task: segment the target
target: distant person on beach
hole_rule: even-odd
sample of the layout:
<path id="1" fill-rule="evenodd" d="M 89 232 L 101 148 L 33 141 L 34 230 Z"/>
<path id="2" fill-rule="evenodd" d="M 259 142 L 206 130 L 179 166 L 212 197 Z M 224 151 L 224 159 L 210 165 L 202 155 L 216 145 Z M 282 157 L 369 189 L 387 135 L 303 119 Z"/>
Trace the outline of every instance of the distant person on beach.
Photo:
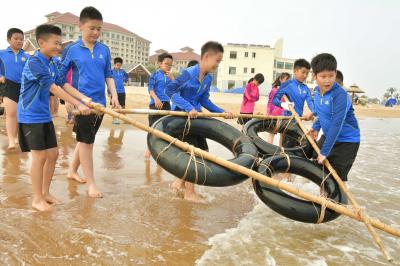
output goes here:
<path id="1" fill-rule="evenodd" d="M 44 24 L 36 28 L 35 36 L 40 49 L 34 56 L 30 57 L 24 67 L 22 74 L 22 82 L 18 105 L 19 141 L 22 152 L 31 152 L 32 156 L 31 170 L 30 174 L 32 182 L 33 196 L 32 207 L 40 211 L 47 211 L 52 209 L 51 204 L 56 204 L 60 201 L 50 194 L 50 186 L 58 156 L 57 140 L 53 123 L 50 111 L 50 92 L 56 96 L 72 104 L 80 111 L 84 114 L 90 114 L 90 109 L 83 104 L 81 100 L 90 100 L 72 87 L 60 76 L 57 68 L 57 64 L 53 59 L 61 51 L 61 29 L 56 26 Z"/>
<path id="2" fill-rule="evenodd" d="M 292 116 L 288 105 L 292 105 L 299 116 L 303 116 L 304 105 L 306 101 L 308 106 L 311 112 L 306 115 L 307 118 L 311 119 L 314 109 L 314 104 L 310 92 L 309 88 L 305 84 L 306 79 L 309 73 L 311 67 L 309 62 L 304 59 L 297 59 L 294 63 L 294 78 L 289 80 L 282 84 L 280 88 L 275 95 L 273 99 L 273 104 L 284 109 L 284 116 Z M 282 102 L 281 99 L 285 94 L 288 98 L 289 102 Z"/>
<path id="3" fill-rule="evenodd" d="M 158 62 L 159 70 L 156 71 L 150 76 L 148 86 L 148 90 L 150 97 L 149 109 L 158 110 L 171 110 L 170 97 L 166 95 L 165 91 L 166 87 L 171 81 L 175 79 L 172 74 L 171 70 L 173 62 L 173 56 L 167 53 L 163 53 L 158 56 Z M 149 127 L 155 122 L 163 116 L 161 115 L 148 115 Z M 145 154 L 145 158 L 148 159 L 150 158 L 150 151 L 146 150 Z"/>
<path id="4" fill-rule="evenodd" d="M 106 106 L 105 85 L 106 83 L 111 95 L 111 104 L 113 108 L 120 108 L 118 97 L 114 81 L 111 71 L 111 59 L 110 50 L 105 44 L 98 41 L 98 39 L 101 35 L 103 20 L 102 14 L 94 7 L 86 7 L 81 11 L 79 25 L 82 35 L 78 40 L 65 48 L 63 52 L 60 74 L 65 78 L 70 68 L 72 67 L 72 83 L 81 93 L 96 102 Z M 96 186 L 93 165 L 93 147 L 97 132 L 102 122 L 103 115 L 92 114 L 87 116 L 77 115 L 75 118 L 74 131 L 76 135 L 77 144 L 74 151 L 73 158 L 68 171 L 68 178 L 73 179 L 81 183 L 87 183 L 88 187 L 88 196 L 98 198 L 104 196 Z M 78 169 L 81 165 L 85 179 L 78 176 Z"/>
<path id="5" fill-rule="evenodd" d="M 20 93 L 21 81 L 21 77 L 24 65 L 29 57 L 29 55 L 24 52 L 22 48 L 24 40 L 24 35 L 23 31 L 17 28 L 12 28 L 7 31 L 7 41 L 9 44 L 8 48 L 0 51 L 0 84 L 4 84 L 3 101 L 5 111 L 6 125 L 6 129 L 8 140 L 8 150 L 14 150 L 18 142 L 17 133 L 18 129 L 17 116 L 17 106 Z"/>
<path id="6" fill-rule="evenodd" d="M 314 98 L 315 106 L 314 113 L 317 118 L 308 134 L 317 139 L 319 131 L 322 129 L 323 134 L 318 143 L 321 148 L 320 154 L 317 155 L 317 160 L 321 165 L 327 158 L 342 180 L 347 182 L 347 176 L 356 158 L 360 143 L 360 131 L 357 119 L 354 114 L 354 111 L 350 97 L 346 91 L 336 82 L 337 61 L 333 55 L 325 53 L 321 53 L 313 58 L 311 64 L 315 79 L 318 86 L 314 89 Z"/>
<path id="7" fill-rule="evenodd" d="M 201 49 L 201 58 L 200 63 L 184 70 L 181 75 L 167 85 L 165 92 L 171 99 L 176 111 L 184 111 L 188 113 L 190 119 L 196 118 L 198 113 L 204 108 L 211 112 L 218 113 L 225 113 L 225 119 L 233 118 L 233 114 L 222 109 L 210 101 L 210 89 L 212 81 L 212 77 L 210 73 L 214 73 L 222 59 L 224 50 L 222 44 L 211 41 L 204 44 Z M 204 202 L 203 198 L 195 192 L 194 184 L 178 179 L 172 185 L 172 187 L 183 194 L 184 199 L 195 202 Z M 206 139 L 201 136 L 183 136 L 182 140 L 198 148 L 208 151 L 208 147 Z"/>
<path id="8" fill-rule="evenodd" d="M 259 86 L 264 82 L 264 78 L 263 74 L 259 73 L 254 76 L 254 77 L 252 81 L 247 84 L 244 90 L 242 102 L 240 110 L 241 115 L 242 114 L 253 114 L 254 110 L 255 104 L 259 99 Z M 239 118 L 238 120 L 239 124 L 245 125 L 251 118 Z"/>
<path id="9" fill-rule="evenodd" d="M 114 67 L 111 72 L 113 77 L 116 88 L 119 104 L 120 104 L 122 109 L 125 109 L 125 105 L 126 95 L 125 88 L 124 84 L 128 82 L 129 78 L 128 74 L 125 71 L 122 67 L 123 63 L 123 59 L 121 57 L 118 57 L 114 58 Z M 114 118 L 112 122 L 114 124 L 120 124 L 119 120 L 115 118 Z"/>
<path id="10" fill-rule="evenodd" d="M 270 92 L 268 97 L 268 101 L 266 110 L 266 114 L 270 116 L 282 116 L 284 111 L 282 108 L 275 105 L 272 102 L 281 85 L 285 82 L 290 79 L 290 74 L 286 72 L 284 72 L 279 75 L 276 79 L 272 85 L 272 88 Z M 268 139 L 267 141 L 272 144 L 274 140 L 274 138 L 276 134 L 270 133 L 269 134 Z"/>

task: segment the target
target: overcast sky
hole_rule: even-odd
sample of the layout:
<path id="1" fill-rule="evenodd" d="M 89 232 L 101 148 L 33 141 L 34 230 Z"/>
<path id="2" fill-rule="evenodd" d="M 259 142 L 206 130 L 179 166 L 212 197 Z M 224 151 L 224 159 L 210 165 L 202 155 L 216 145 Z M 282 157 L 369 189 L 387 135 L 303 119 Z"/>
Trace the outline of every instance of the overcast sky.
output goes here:
<path id="1" fill-rule="evenodd" d="M 337 57 L 339 69 L 343 71 L 346 85 L 357 84 L 366 91 L 368 96 L 380 97 L 389 86 L 400 88 L 400 1 L 394 0 L 333 0 L 329 1 L 307 0 L 297 1 L 279 0 L 253 0 L 237 1 L 213 0 L 191 1 L 178 0 L 160 1 L 91 1 L 81 0 L 57 1 L 38 0 L 34 1 L 18 1 L 18 6 L 12 1 L 4 1 L 1 8 L 0 25 L 0 46 L 6 47 L 6 30 L 11 27 L 18 27 L 26 31 L 46 21 L 44 15 L 55 11 L 64 12 L 71 12 L 77 15 L 84 6 L 93 5 L 101 11 L 105 21 L 117 24 L 151 41 L 151 53 L 161 47 L 171 52 L 188 45 L 198 51 L 203 43 L 209 40 L 216 40 L 224 44 L 228 42 L 263 44 L 273 45 L 273 41 L 280 37 L 284 38 L 284 57 L 311 59 L 313 55 L 322 52 L 329 52 Z"/>

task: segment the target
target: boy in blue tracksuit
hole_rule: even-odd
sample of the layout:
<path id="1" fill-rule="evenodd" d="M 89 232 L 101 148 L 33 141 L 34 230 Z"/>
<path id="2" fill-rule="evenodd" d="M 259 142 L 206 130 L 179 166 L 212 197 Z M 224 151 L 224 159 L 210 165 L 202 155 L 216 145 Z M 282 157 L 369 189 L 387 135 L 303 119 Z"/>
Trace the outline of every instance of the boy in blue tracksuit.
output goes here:
<path id="1" fill-rule="evenodd" d="M 123 109 L 125 107 L 126 94 L 124 84 L 128 82 L 129 78 L 128 74 L 126 73 L 124 69 L 122 69 L 123 59 L 119 57 L 115 57 L 117 58 L 114 58 L 114 67 L 111 72 L 113 78 L 115 83 L 118 99 L 119 103 Z"/>
<path id="2" fill-rule="evenodd" d="M 6 117 L 6 129 L 9 142 L 8 147 L 9 150 L 15 149 L 17 141 L 17 105 L 19 97 L 21 84 L 21 75 L 25 64 L 29 56 L 22 50 L 24 35 L 21 29 L 15 28 L 10 28 L 7 33 L 7 40 L 10 45 L 7 49 L 0 51 L 0 84 L 3 84 L 4 88 L 4 92 L 2 94 Z"/>
<path id="3" fill-rule="evenodd" d="M 90 114 L 90 109 L 83 104 L 80 100 L 88 100 L 85 96 L 81 94 L 63 80 L 59 75 L 57 67 L 57 63 L 54 59 L 60 51 L 61 45 L 61 29 L 56 26 L 44 24 L 36 28 L 35 35 L 40 48 L 34 55 L 28 59 L 23 69 L 21 83 L 21 87 L 18 105 L 19 141 L 22 152 L 31 152 L 32 156 L 32 162 L 30 174 L 32 182 L 33 198 L 32 203 L 32 207 L 40 211 L 46 211 L 52 209 L 51 204 L 60 202 L 50 194 L 50 185 L 54 171 L 58 154 L 57 141 L 54 126 L 51 117 L 49 99 L 50 101 L 50 91 L 56 96 L 72 104 L 82 112 L 86 114 Z M 63 86 L 65 90 L 59 88 Z"/>
<path id="4" fill-rule="evenodd" d="M 347 181 L 347 176 L 355 160 L 360 144 L 360 131 L 351 100 L 348 94 L 339 84 L 335 82 L 337 63 L 335 58 L 330 54 L 323 53 L 318 55 L 313 58 L 311 63 L 313 72 L 318 86 L 314 89 L 314 103 L 315 107 L 314 112 L 317 118 L 312 127 L 309 133 L 315 140 L 318 136 L 318 133 L 322 128 L 323 134 L 319 142 L 321 149 L 317 159 L 320 164 L 327 158 L 343 181 Z"/>
<path id="5" fill-rule="evenodd" d="M 309 73 L 311 67 L 309 62 L 304 59 L 299 59 L 294 62 L 294 78 L 283 83 L 273 99 L 273 104 L 284 109 L 284 116 L 290 116 L 291 114 L 289 107 L 290 104 L 294 105 L 295 110 L 301 117 L 303 114 L 304 104 L 306 101 L 311 113 L 306 116 L 311 118 L 314 107 L 311 95 L 309 89 L 304 83 Z M 281 98 L 285 95 L 289 98 L 289 102 L 281 102 Z"/>
<path id="6" fill-rule="evenodd" d="M 159 70 L 156 71 L 150 76 L 148 86 L 148 90 L 150 98 L 149 109 L 164 110 L 171 110 L 170 99 L 166 94 L 165 91 L 166 86 L 173 80 L 175 79 L 171 72 L 171 68 L 173 63 L 173 56 L 167 53 L 163 53 L 158 56 L 158 62 Z M 162 117 L 161 115 L 148 115 L 149 126 L 152 126 L 156 121 Z M 151 154 L 149 150 L 146 150 L 144 157 L 149 160 Z"/>
<path id="7" fill-rule="evenodd" d="M 120 105 L 122 109 L 125 109 L 126 94 L 125 91 L 124 83 L 128 82 L 129 78 L 128 74 L 126 73 L 124 69 L 122 69 L 123 59 L 119 57 L 115 57 L 117 58 L 114 58 L 114 67 L 111 72 L 116 88 L 118 100 Z M 112 122 L 114 124 L 120 124 L 119 120 L 115 118 L 114 118 Z"/>
<path id="8" fill-rule="evenodd" d="M 64 49 L 62 59 L 62 63 L 60 71 L 62 76 L 66 78 L 68 72 L 72 67 L 72 85 L 76 88 L 84 95 L 90 98 L 94 102 L 106 105 L 106 96 L 105 83 L 111 94 L 111 104 L 115 109 L 120 107 L 114 81 L 111 71 L 111 57 L 109 48 L 104 44 L 98 41 L 101 34 L 103 23 L 103 18 L 101 13 L 94 7 L 85 7 L 80 14 L 80 29 L 82 33 L 82 37 L 77 41 Z M 101 124 L 103 116 L 99 115 L 93 114 L 88 116 L 84 116 L 78 115 L 75 120 L 74 129 L 76 136 L 77 143 L 69 170 L 68 177 L 82 183 L 88 183 L 88 196 L 99 198 L 102 194 L 95 183 L 93 164 L 93 146 L 97 132 Z M 82 179 L 76 172 L 81 165 L 85 179 Z"/>
<path id="9" fill-rule="evenodd" d="M 199 64 L 183 70 L 182 74 L 173 81 L 168 84 L 165 90 L 166 95 L 171 98 L 175 110 L 188 112 L 189 118 L 196 118 L 198 112 L 201 112 L 202 108 L 203 107 L 211 112 L 220 113 L 226 113 L 225 118 L 231 118 L 233 117 L 232 113 L 225 111 L 210 101 L 210 88 L 212 80 L 211 73 L 216 70 L 222 59 L 224 50 L 220 43 L 210 41 L 204 44 L 201 49 L 201 59 Z M 178 179 L 173 185 L 174 188 L 179 190 L 184 189 L 184 198 L 189 201 L 200 202 L 202 201 L 201 197 L 195 193 L 193 184 Z M 183 140 L 203 150 L 208 150 L 206 139 L 200 136 L 187 136 Z"/>
<path id="10" fill-rule="evenodd" d="M 150 109 L 167 110 L 171 110 L 170 101 L 170 97 L 166 95 L 165 90 L 166 87 L 174 78 L 171 72 L 171 68 L 173 63 L 173 56 L 167 53 L 163 53 L 158 56 L 158 63 L 159 69 L 152 74 L 149 79 L 148 89 L 150 97 L 150 101 L 149 106 Z M 149 127 L 162 116 L 156 115 L 149 115 Z"/>

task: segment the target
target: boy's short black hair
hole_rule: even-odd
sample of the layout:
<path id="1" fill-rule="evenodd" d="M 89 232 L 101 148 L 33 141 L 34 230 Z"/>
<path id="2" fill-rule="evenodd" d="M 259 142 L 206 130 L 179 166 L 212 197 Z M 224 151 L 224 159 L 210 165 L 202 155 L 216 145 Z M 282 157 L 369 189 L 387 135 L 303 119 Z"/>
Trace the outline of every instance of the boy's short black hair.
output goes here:
<path id="1" fill-rule="evenodd" d="M 343 73 L 339 70 L 337 70 L 336 77 L 336 82 L 342 84 L 343 84 L 344 80 L 344 78 Z"/>
<path id="2" fill-rule="evenodd" d="M 173 58 L 171 54 L 167 53 L 163 53 L 159 55 L 158 58 L 158 62 L 161 63 L 167 58 L 171 58 L 169 59 L 173 60 Z"/>
<path id="3" fill-rule="evenodd" d="M 336 71 L 337 67 L 337 62 L 334 56 L 330 54 L 326 53 L 322 53 L 317 55 L 313 58 L 311 62 L 312 70 L 315 75 L 323 71 Z"/>
<path id="4" fill-rule="evenodd" d="M 311 67 L 309 62 L 307 60 L 303 59 L 299 59 L 295 60 L 294 64 L 294 68 L 295 70 L 299 68 L 303 68 L 303 67 L 309 70 L 310 70 Z"/>
<path id="5" fill-rule="evenodd" d="M 188 67 L 194 66 L 198 64 L 199 62 L 196 60 L 193 60 L 189 61 L 189 62 L 187 66 Z"/>
<path id="6" fill-rule="evenodd" d="M 18 33 L 24 35 L 23 31 L 21 29 L 17 28 L 10 28 L 7 32 L 7 39 L 11 39 L 12 35 Z"/>
<path id="7" fill-rule="evenodd" d="M 52 34 L 59 36 L 63 35 L 62 34 L 62 32 L 60 28 L 54 25 L 46 24 L 42 24 L 37 27 L 35 31 L 36 38 L 37 42 L 39 39 L 47 40 L 48 36 Z"/>
<path id="8" fill-rule="evenodd" d="M 263 74 L 259 73 L 254 76 L 254 80 L 258 82 L 258 84 L 262 84 L 264 82 L 264 78 Z"/>
<path id="9" fill-rule="evenodd" d="M 116 59 L 115 57 L 113 61 L 114 63 L 115 64 L 119 63 L 123 64 L 123 59 L 120 57 L 116 57 Z"/>
<path id="10" fill-rule="evenodd" d="M 90 6 L 83 8 L 80 14 L 80 18 L 79 18 L 81 23 L 85 23 L 86 21 L 90 19 L 93 20 L 98 20 L 103 21 L 103 19 L 102 15 L 99 10 L 98 10 L 94 7 Z"/>
<path id="11" fill-rule="evenodd" d="M 201 57 L 203 57 L 205 53 L 209 52 L 211 52 L 209 51 L 218 53 L 219 52 L 224 53 L 224 49 L 223 46 L 219 43 L 214 41 L 210 41 L 206 43 L 201 47 Z"/>
<path id="12" fill-rule="evenodd" d="M 254 77 L 253 77 L 249 79 L 247 83 L 247 84 L 252 82 L 254 79 Z"/>

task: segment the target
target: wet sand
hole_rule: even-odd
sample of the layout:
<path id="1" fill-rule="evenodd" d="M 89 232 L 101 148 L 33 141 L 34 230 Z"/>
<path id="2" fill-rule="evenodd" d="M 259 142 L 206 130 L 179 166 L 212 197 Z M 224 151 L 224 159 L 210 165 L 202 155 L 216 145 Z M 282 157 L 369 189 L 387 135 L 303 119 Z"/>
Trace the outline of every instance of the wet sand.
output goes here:
<path id="1" fill-rule="evenodd" d="M 386 265 L 378 250 L 373 245 L 365 226 L 343 217 L 330 223 L 322 225 L 311 225 L 294 222 L 278 215 L 257 200 L 248 181 L 236 186 L 224 188 L 199 187 L 199 191 L 206 197 L 208 204 L 189 203 L 176 196 L 168 186 L 175 178 L 157 166 L 153 160 L 147 161 L 143 159 L 143 153 L 146 148 L 146 134 L 127 125 L 111 125 L 111 118 L 106 118 L 98 134 L 95 145 L 95 172 L 98 184 L 106 196 L 102 199 L 91 199 L 86 196 L 86 187 L 66 178 L 68 163 L 71 158 L 75 143 L 72 127 L 65 124 L 63 108 L 60 108 L 60 115 L 55 121 L 60 153 L 51 190 L 64 201 L 52 213 L 39 213 L 31 210 L 31 189 L 29 175 L 30 155 L 18 152 L 6 153 L 7 141 L 4 131 L 0 134 L 0 210 L 2 218 L 0 224 L 0 265 L 238 265 Z M 361 119 L 363 141 L 359 155 L 350 176 L 350 189 L 363 205 L 368 206 L 369 213 L 400 229 L 400 198 L 398 194 L 400 183 L 398 160 L 400 143 L 400 120 Z M 135 93 L 129 93 L 127 108 L 145 108 L 147 100 L 145 89 Z M 381 233 L 388 249 L 397 261 L 394 265 L 399 265 L 400 241 Z M 232 158 L 231 153 L 218 144 L 210 141 L 210 151 L 225 158 Z M 223 97 L 213 93 L 214 102 L 224 101 L 223 107 L 237 107 L 236 97 Z M 146 116 L 131 116 L 147 123 Z M 0 129 L 4 129 L 4 117 L 0 117 Z M 390 152 L 391 156 L 383 156 Z"/>

